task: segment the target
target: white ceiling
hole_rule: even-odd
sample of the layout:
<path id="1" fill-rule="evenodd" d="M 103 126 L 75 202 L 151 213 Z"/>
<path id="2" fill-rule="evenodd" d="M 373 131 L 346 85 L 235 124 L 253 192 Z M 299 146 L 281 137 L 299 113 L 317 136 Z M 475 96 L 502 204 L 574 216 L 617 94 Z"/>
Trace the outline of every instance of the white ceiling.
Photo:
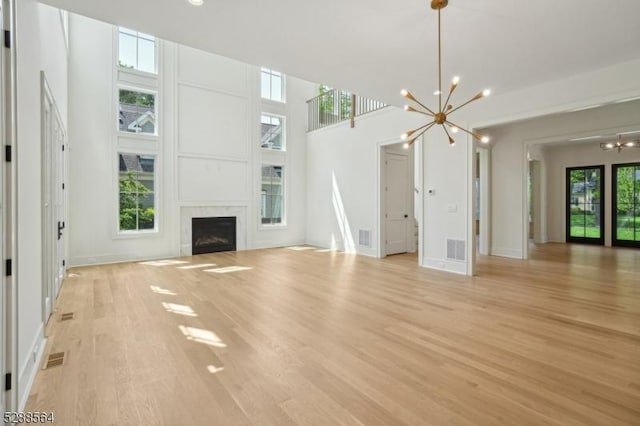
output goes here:
<path id="1" fill-rule="evenodd" d="M 401 104 L 400 89 L 409 88 L 420 96 L 433 92 L 436 86 L 437 14 L 429 6 L 429 0 L 325 0 L 318 2 L 299 0 L 206 0 L 202 7 L 191 6 L 187 0 L 40 0 L 44 3 L 115 24 L 150 33 L 159 37 L 250 63 L 269 67 L 308 80 L 343 88 L 393 104 Z M 444 82 L 456 74 L 461 77 L 457 102 L 487 86 L 497 94 L 599 68 L 640 58 L 640 0 L 612 0 L 608 3 L 594 0 L 450 0 L 449 6 L 442 11 Z"/>

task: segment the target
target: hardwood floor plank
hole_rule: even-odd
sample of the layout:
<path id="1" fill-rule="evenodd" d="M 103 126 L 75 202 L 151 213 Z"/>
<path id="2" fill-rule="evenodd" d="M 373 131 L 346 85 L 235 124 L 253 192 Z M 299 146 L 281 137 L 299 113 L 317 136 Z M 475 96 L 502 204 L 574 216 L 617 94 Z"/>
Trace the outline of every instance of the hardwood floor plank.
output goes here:
<path id="1" fill-rule="evenodd" d="M 478 277 L 466 277 L 420 268 L 415 255 L 408 254 L 376 259 L 314 249 L 274 249 L 208 254 L 164 261 L 136 262 L 71 269 L 60 294 L 56 313 L 75 312 L 74 320 L 58 321 L 56 317 L 47 325 L 48 344 L 45 353 L 66 352 L 65 365 L 38 372 L 26 411 L 54 411 L 59 425 L 213 425 L 391 425 L 492 425 L 496 424 L 617 425 L 640 424 L 640 251 L 548 243 L 533 248 L 528 262 L 488 256 L 478 258 Z"/>

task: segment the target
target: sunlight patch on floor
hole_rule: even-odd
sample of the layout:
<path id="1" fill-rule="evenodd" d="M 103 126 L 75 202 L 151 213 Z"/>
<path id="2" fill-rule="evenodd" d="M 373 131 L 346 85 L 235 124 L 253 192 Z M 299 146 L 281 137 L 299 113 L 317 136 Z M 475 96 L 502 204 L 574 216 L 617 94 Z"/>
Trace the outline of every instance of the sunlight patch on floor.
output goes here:
<path id="1" fill-rule="evenodd" d="M 174 296 L 177 295 L 177 294 L 167 289 L 164 289 L 160 287 L 151 285 L 150 288 L 154 293 L 166 295 L 170 295 Z"/>
<path id="2" fill-rule="evenodd" d="M 207 368 L 210 373 L 215 374 L 219 372 L 224 370 L 224 367 L 215 367 L 214 365 L 211 365 L 207 366 Z"/>
<path id="3" fill-rule="evenodd" d="M 153 266 L 167 266 L 180 264 L 189 263 L 186 261 L 168 259 L 164 259 L 166 260 L 158 260 L 152 261 L 140 262 L 138 263 L 142 265 Z"/>
<path id="4" fill-rule="evenodd" d="M 177 269 L 187 270 L 191 269 L 195 269 L 209 267 L 216 266 L 216 264 L 193 264 L 195 265 L 179 266 L 178 265 Z"/>
<path id="5" fill-rule="evenodd" d="M 223 348 L 227 346 L 213 331 L 191 327 L 179 325 L 179 329 L 187 339 L 190 340 L 201 343 L 211 346 Z"/>
<path id="6" fill-rule="evenodd" d="M 307 246 L 292 246 L 288 247 L 285 247 L 286 249 L 294 251 L 302 251 L 315 250 L 315 247 Z"/>
<path id="7" fill-rule="evenodd" d="M 230 267 L 225 267 L 210 269 L 204 270 L 204 272 L 223 273 L 229 273 L 243 271 L 254 269 L 252 267 L 238 266 L 228 266 Z"/>
<path id="8" fill-rule="evenodd" d="M 198 316 L 190 306 L 163 302 L 161 303 L 167 312 L 173 313 L 186 316 L 194 317 Z"/>

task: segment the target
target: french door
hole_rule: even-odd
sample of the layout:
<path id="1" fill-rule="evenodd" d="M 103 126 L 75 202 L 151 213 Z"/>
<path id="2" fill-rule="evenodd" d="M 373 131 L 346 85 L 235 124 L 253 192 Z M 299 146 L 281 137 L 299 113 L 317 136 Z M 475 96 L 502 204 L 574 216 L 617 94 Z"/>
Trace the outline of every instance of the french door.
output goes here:
<path id="1" fill-rule="evenodd" d="M 612 244 L 616 246 L 640 247 L 640 163 L 612 165 L 612 180 L 613 184 L 612 197 Z"/>
<path id="2" fill-rule="evenodd" d="M 604 166 L 598 166 L 566 168 L 566 242 L 597 244 L 604 245 Z"/>

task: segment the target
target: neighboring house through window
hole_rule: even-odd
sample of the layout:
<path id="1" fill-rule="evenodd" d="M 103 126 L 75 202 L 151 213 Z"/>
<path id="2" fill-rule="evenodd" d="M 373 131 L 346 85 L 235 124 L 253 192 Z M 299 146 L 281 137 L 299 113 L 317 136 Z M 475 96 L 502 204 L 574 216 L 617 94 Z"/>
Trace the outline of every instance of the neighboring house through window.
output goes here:
<path id="1" fill-rule="evenodd" d="M 151 134 L 155 134 L 156 125 L 156 118 L 155 95 L 153 94 L 133 90 L 119 89 L 119 108 L 118 127 L 120 131 L 125 132 Z"/>
<path id="2" fill-rule="evenodd" d="M 263 113 L 261 116 L 261 147 L 274 150 L 285 151 L 285 146 L 284 142 L 285 138 L 285 119 L 284 117 Z"/>
<path id="3" fill-rule="evenodd" d="M 155 229 L 155 157 L 151 155 L 145 155 L 130 153 L 119 153 L 119 231 L 130 231 L 151 230 Z"/>

